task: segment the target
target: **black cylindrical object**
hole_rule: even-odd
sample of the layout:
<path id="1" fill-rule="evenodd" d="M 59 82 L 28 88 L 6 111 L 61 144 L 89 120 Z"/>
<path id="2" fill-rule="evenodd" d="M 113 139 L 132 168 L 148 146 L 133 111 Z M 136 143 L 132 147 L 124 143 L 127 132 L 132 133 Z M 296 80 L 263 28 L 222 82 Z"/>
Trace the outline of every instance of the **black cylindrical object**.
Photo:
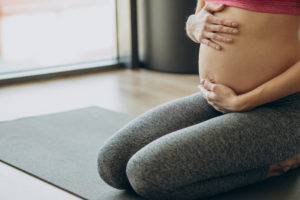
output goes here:
<path id="1" fill-rule="evenodd" d="M 196 8 L 197 0 L 138 0 L 138 17 L 139 39 L 139 55 L 142 66 L 146 68 L 165 72 L 194 74 L 198 73 L 198 57 L 199 45 L 190 40 L 186 34 L 185 26 L 188 16 L 194 13 Z"/>

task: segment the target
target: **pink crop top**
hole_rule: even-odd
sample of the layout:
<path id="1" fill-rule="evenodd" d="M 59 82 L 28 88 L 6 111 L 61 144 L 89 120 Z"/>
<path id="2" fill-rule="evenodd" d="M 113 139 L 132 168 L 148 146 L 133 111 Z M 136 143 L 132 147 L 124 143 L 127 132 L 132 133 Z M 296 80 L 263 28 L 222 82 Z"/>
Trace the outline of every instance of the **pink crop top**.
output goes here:
<path id="1" fill-rule="evenodd" d="M 296 15 L 300 15 L 300 0 L 206 0 L 204 1 L 208 3 L 219 4 L 223 4 L 229 6 L 240 8 L 253 11 L 263 12 L 270 13 L 289 14 Z"/>

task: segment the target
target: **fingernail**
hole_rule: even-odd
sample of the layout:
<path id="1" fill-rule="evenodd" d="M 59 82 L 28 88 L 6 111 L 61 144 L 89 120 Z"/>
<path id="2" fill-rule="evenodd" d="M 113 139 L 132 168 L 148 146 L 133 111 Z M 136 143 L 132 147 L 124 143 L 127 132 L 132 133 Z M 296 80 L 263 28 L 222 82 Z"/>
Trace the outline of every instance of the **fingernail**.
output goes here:
<path id="1" fill-rule="evenodd" d="M 233 29 L 233 33 L 236 33 L 234 34 L 238 33 L 238 31 L 236 28 L 234 31 Z"/>
<path id="2" fill-rule="evenodd" d="M 232 39 L 231 38 L 227 38 L 226 41 L 228 42 L 232 42 Z"/>
<path id="3" fill-rule="evenodd" d="M 219 50 L 221 49 L 220 46 L 217 46 L 216 49 Z"/>
<path id="4" fill-rule="evenodd" d="M 234 22 L 233 21 L 232 26 L 237 27 L 238 25 L 238 24 Z"/>
<path id="5" fill-rule="evenodd" d="M 204 79 L 200 79 L 200 84 L 203 84 L 204 83 Z"/>
<path id="6" fill-rule="evenodd" d="M 223 4 L 220 4 L 216 7 L 219 8 L 223 6 Z"/>

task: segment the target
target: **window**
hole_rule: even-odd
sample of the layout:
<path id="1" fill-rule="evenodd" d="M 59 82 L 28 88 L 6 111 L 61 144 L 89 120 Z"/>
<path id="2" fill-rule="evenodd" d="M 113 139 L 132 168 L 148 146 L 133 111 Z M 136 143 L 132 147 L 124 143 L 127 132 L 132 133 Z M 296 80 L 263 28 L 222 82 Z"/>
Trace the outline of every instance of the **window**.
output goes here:
<path id="1" fill-rule="evenodd" d="M 117 57 L 116 6 L 114 0 L 0 0 L 0 76 L 36 70 L 63 70 L 81 65 L 79 67 L 94 66 L 105 65 L 116 61 Z"/>

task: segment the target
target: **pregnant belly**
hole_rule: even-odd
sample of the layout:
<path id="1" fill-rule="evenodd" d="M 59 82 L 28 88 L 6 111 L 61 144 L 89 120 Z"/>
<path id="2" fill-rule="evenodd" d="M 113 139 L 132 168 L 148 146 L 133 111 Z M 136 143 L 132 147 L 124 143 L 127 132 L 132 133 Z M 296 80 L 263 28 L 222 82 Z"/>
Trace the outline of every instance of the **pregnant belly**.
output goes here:
<path id="1" fill-rule="evenodd" d="M 299 16 L 264 13 L 243 10 L 238 8 L 228 7 L 223 11 L 214 15 L 229 19 L 233 19 L 239 23 L 239 35 L 226 35 L 233 38 L 234 42 L 230 44 L 221 43 L 217 41 L 223 48 L 220 52 L 205 45 L 200 45 L 199 62 L 199 74 L 201 78 L 207 79 L 215 83 L 225 84 L 235 90 L 237 94 L 244 94 L 285 71 L 300 59 L 300 48 L 298 32 L 299 22 Z"/>

